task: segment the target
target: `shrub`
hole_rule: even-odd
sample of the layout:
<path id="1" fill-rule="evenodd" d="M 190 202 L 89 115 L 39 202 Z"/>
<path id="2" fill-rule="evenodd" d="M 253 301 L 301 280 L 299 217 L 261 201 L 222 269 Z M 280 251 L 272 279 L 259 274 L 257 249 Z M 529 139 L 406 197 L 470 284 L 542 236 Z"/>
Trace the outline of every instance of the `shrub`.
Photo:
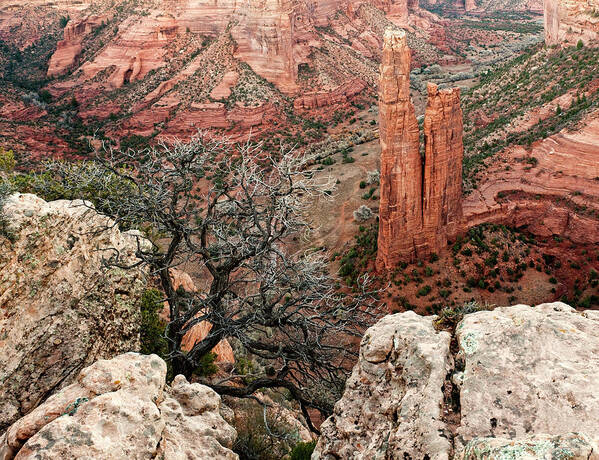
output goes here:
<path id="1" fill-rule="evenodd" d="M 427 285 L 426 285 L 422 287 L 417 291 L 417 296 L 427 296 L 431 291 L 431 286 Z"/>
<path id="2" fill-rule="evenodd" d="M 3 207 L 6 197 L 13 191 L 9 183 L 2 181 L 0 176 L 0 238 L 5 237 L 12 241 L 14 240 L 14 235 L 9 229 L 8 223 L 3 213 Z"/>
<path id="3" fill-rule="evenodd" d="M 140 340 L 141 347 L 140 352 L 144 354 L 156 354 L 164 358 L 168 352 L 166 340 L 162 337 L 167 323 L 160 318 L 159 312 L 163 307 L 162 301 L 164 297 L 161 292 L 156 289 L 149 289 L 144 292 L 141 298 L 141 303 L 140 307 L 141 311 Z"/>
<path id="4" fill-rule="evenodd" d="M 16 165 L 16 161 L 12 150 L 6 150 L 2 147 L 0 147 L 0 172 L 11 173 L 14 169 Z"/>
<path id="5" fill-rule="evenodd" d="M 61 16 L 59 20 L 59 26 L 64 29 L 68 23 L 70 19 L 70 17 L 68 16 Z"/>
<path id="6" fill-rule="evenodd" d="M 364 222 L 372 218 L 373 214 L 372 210 L 368 206 L 364 205 L 361 205 L 358 209 L 353 212 L 353 216 L 356 221 L 360 222 Z"/>
<path id="7" fill-rule="evenodd" d="M 294 446 L 291 452 L 290 460 L 310 460 L 312 454 L 314 450 L 316 445 L 316 441 L 309 442 L 300 442 Z"/>
<path id="8" fill-rule="evenodd" d="M 579 41 L 578 41 L 576 46 L 578 50 L 582 49 L 584 45 L 583 41 L 580 38 Z"/>

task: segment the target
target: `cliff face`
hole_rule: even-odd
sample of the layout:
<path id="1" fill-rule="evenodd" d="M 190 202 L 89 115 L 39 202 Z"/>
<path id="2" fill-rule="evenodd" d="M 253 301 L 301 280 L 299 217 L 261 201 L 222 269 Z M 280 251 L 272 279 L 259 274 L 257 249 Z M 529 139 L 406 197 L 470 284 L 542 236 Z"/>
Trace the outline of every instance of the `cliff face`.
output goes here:
<path id="1" fill-rule="evenodd" d="M 126 263 L 135 263 L 136 237 L 130 233 L 121 233 L 110 220 L 89 209 L 80 201 L 56 201 L 48 203 L 36 196 L 15 194 L 8 198 L 3 207 L 3 213 L 9 225 L 10 240 L 0 234 L 0 363 L 0 431 L 39 405 L 50 393 L 73 381 L 80 369 L 101 358 L 108 358 L 139 347 L 139 316 L 137 303 L 145 286 L 145 273 L 140 270 L 103 269 L 102 258 L 106 254 L 97 248 L 115 248 L 125 257 Z M 107 226 L 112 228 L 93 233 Z"/>
<path id="2" fill-rule="evenodd" d="M 56 51 L 51 57 L 47 73 L 47 77 L 54 77 L 65 73 L 76 65 L 82 51 L 82 41 L 88 35 L 103 24 L 107 23 L 110 19 L 110 15 L 102 15 L 100 16 L 89 16 L 77 21 L 71 21 L 65 26 L 63 40 L 58 42 Z"/>
<path id="3" fill-rule="evenodd" d="M 436 316 L 422 316 L 409 312 L 387 316 L 366 331 L 361 343 L 359 359 L 346 386 L 344 396 L 335 406 L 333 415 L 324 422 L 313 460 L 385 458 L 395 460 L 428 458 L 432 460 L 497 460 L 510 458 L 533 459 L 560 458 L 564 455 L 573 460 L 597 459 L 599 436 L 599 398 L 591 383 L 599 379 L 599 363 L 593 354 L 599 345 L 596 329 L 599 325 L 599 313 L 595 311 L 580 312 L 560 302 L 532 307 L 521 305 L 467 314 L 455 329 L 453 340 L 449 332 L 436 330 Z"/>
<path id="4" fill-rule="evenodd" d="M 411 260 L 437 250 L 445 245 L 449 234 L 455 234 L 461 221 L 462 161 L 463 154 L 462 131 L 462 116 L 458 89 L 440 90 L 434 85 L 429 85 L 428 90 L 429 95 L 424 124 L 425 146 L 424 161 L 420 155 L 419 129 L 409 91 L 410 50 L 406 44 L 405 33 L 386 31 L 384 41 L 379 101 L 381 156 L 381 184 L 377 270 L 393 269 L 401 259 Z"/>
<path id="5" fill-rule="evenodd" d="M 237 24 L 232 30 L 232 35 L 238 46 L 235 52 L 236 57 L 249 64 L 255 72 L 276 85 L 285 93 L 291 93 L 296 89 L 297 67 L 294 58 L 294 25 L 295 17 L 292 0 L 263 0 L 250 2 L 239 10 Z"/>
<path id="6" fill-rule="evenodd" d="M 545 39 L 546 45 L 554 45 L 562 43 L 569 44 L 576 44 L 580 39 L 585 43 L 599 39 L 599 18 L 596 13 L 599 13 L 599 0 L 544 0 L 544 17 Z"/>

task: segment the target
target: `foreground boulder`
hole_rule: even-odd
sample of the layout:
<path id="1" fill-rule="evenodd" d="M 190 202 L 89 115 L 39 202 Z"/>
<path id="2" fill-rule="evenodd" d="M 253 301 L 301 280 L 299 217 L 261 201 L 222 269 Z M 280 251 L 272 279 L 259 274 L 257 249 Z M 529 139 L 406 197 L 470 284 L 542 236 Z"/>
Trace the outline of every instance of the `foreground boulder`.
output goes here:
<path id="1" fill-rule="evenodd" d="M 475 313 L 466 316 L 455 331 L 459 344 L 459 355 L 465 364 L 464 371 L 454 374 L 454 381 L 460 386 L 461 402 L 461 423 L 457 431 L 456 448 L 459 452 L 467 442 L 477 437 L 523 439 L 530 435 L 565 435 L 570 432 L 584 433 L 588 439 L 599 441 L 599 311 L 578 312 L 569 306 L 560 302 L 540 305 L 534 308 L 522 305 Z M 599 456 L 599 451 L 595 450 L 595 456 Z"/>
<path id="2" fill-rule="evenodd" d="M 422 317 L 412 312 L 387 316 L 367 331 L 361 343 L 359 363 L 355 367 L 349 380 L 343 398 L 335 405 L 334 414 L 322 424 L 322 435 L 318 442 L 313 459 L 349 459 L 422 458 L 422 453 L 427 452 L 431 459 L 446 458 L 451 448 L 449 441 L 444 435 L 441 409 L 444 397 L 442 391 L 446 375 L 451 367 L 451 358 L 447 352 L 450 342 L 450 334 L 446 332 L 436 332 L 433 326 L 433 317 Z"/>
<path id="3" fill-rule="evenodd" d="M 195 383 L 190 385 L 183 376 L 177 376 L 169 388 L 165 383 L 167 369 L 165 362 L 157 356 L 128 353 L 109 360 L 101 360 L 82 370 L 75 382 L 52 396 L 48 400 L 11 426 L 0 439 L 0 459 L 82 459 L 86 458 L 111 459 L 235 459 L 239 458 L 230 449 L 236 437 L 236 431 L 220 416 L 220 398 L 211 388 Z"/>
<path id="4" fill-rule="evenodd" d="M 469 314 L 457 325 L 452 348 L 449 333 L 434 330 L 435 317 L 421 317 L 411 312 L 387 316 L 366 332 L 361 344 L 360 359 L 332 416 L 325 423 L 312 459 L 461 459 L 465 460 L 536 459 L 599 460 L 599 311 L 580 312 L 560 302 L 533 307 L 520 305 Z M 448 395 L 458 395 L 460 404 L 453 406 Z"/>
<path id="5" fill-rule="evenodd" d="M 81 369 L 101 358 L 109 358 L 124 352 L 139 349 L 139 309 L 137 303 L 145 286 L 145 274 L 140 270 L 105 269 L 101 261 L 119 251 L 124 263 L 134 263 L 138 237 L 118 230 L 109 219 L 100 215 L 80 201 L 61 201 L 47 202 L 30 194 L 16 194 L 9 197 L 3 207 L 3 216 L 9 227 L 0 235 L 0 433 L 16 420 L 31 411 L 53 392 L 71 383 Z"/>

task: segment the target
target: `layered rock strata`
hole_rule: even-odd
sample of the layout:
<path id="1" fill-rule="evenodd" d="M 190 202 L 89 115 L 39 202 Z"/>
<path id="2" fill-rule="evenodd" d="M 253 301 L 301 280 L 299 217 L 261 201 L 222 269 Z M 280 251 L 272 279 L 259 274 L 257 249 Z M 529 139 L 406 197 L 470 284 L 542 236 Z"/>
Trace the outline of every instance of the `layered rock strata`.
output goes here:
<path id="1" fill-rule="evenodd" d="M 402 259 L 412 260 L 439 249 L 446 244 L 447 236 L 456 232 L 462 217 L 461 205 L 463 144 L 462 139 L 462 115 L 459 98 L 459 89 L 440 90 L 434 85 L 429 85 L 428 92 L 429 97 L 424 120 L 425 155 L 423 160 L 420 152 L 419 129 L 410 95 L 410 50 L 407 45 L 405 31 L 385 31 L 381 69 L 379 103 L 381 158 L 381 184 L 377 270 L 392 269 Z"/>
<path id="2" fill-rule="evenodd" d="M 8 230 L 0 235 L 0 376 L 0 432 L 17 419 L 30 412 L 54 391 L 72 382 L 82 368 L 101 358 L 107 358 L 139 348 L 139 308 L 137 303 L 145 286 L 145 273 L 141 270 L 106 269 L 101 260 L 113 251 L 119 251 L 125 264 L 135 264 L 138 238 L 135 234 L 119 231 L 111 220 L 100 215 L 80 201 L 61 201 L 47 202 L 33 195 L 16 194 L 8 198 L 3 207 L 4 218 L 8 224 Z"/>
<path id="3" fill-rule="evenodd" d="M 155 355 L 146 356 L 128 352 L 109 360 L 100 360 L 80 372 L 75 382 L 53 395 L 43 404 L 11 426 L 0 439 L 0 456 L 3 460 L 20 459 L 36 459 L 47 460 L 60 458 L 81 459 L 97 458 L 108 459 L 145 459 L 158 458 L 169 460 L 187 459 L 206 460 L 218 459 L 234 460 L 239 458 L 230 449 L 238 434 L 220 415 L 221 399 L 213 390 L 197 383 L 190 384 L 182 375 L 176 376 L 169 388 L 165 383 L 167 367 L 165 362 Z"/>
<path id="4" fill-rule="evenodd" d="M 84 38 L 96 29 L 110 20 L 110 16 L 106 15 L 97 16 L 89 16 L 77 21 L 71 21 L 65 26 L 63 40 L 58 42 L 56 51 L 50 59 L 47 74 L 48 77 L 54 77 L 65 73 L 76 65 L 82 51 L 82 43 Z"/>
<path id="5" fill-rule="evenodd" d="M 599 313 L 595 311 L 579 312 L 560 302 L 533 307 L 521 305 L 468 314 L 457 326 L 454 340 L 457 344 L 457 352 L 452 352 L 450 333 L 435 330 L 436 316 L 422 317 L 410 312 L 387 316 L 367 330 L 361 344 L 359 361 L 354 369 L 343 397 L 335 406 L 334 414 L 324 422 L 313 460 L 384 458 L 402 460 L 407 458 L 450 459 L 533 459 L 562 458 L 586 460 L 599 458 L 599 398 L 594 383 L 599 377 L 599 338 L 596 333 L 599 322 Z M 459 400 L 459 405 L 447 404 L 452 400 Z"/>
<path id="6" fill-rule="evenodd" d="M 548 46 L 555 45 L 562 43 L 569 44 L 576 44 L 579 40 L 588 43 L 599 39 L 599 0 L 544 0 L 544 19 L 545 41 Z"/>

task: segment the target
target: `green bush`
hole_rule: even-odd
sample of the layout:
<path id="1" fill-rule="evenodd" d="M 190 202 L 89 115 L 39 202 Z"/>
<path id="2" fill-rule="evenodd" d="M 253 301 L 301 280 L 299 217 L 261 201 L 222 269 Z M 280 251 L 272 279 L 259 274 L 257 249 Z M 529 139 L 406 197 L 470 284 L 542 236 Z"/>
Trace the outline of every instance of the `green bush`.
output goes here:
<path id="1" fill-rule="evenodd" d="M 310 460 L 312 454 L 314 450 L 316 445 L 316 441 L 309 442 L 300 442 L 294 446 L 291 452 L 290 460 Z"/>
<path id="2" fill-rule="evenodd" d="M 582 40 L 580 38 L 579 41 L 578 41 L 576 46 L 578 50 L 582 49 L 584 46 L 584 44 Z"/>
<path id="3" fill-rule="evenodd" d="M 163 294 L 156 289 L 149 289 L 144 292 L 141 298 L 141 315 L 140 338 L 140 352 L 144 354 L 156 354 L 164 359 L 168 353 L 168 346 L 163 334 L 167 323 L 159 317 L 159 312 L 163 307 Z"/>
<path id="4" fill-rule="evenodd" d="M 417 291 L 417 296 L 427 296 L 431 291 L 431 286 L 427 285 L 426 285 L 422 287 Z"/>
<path id="5" fill-rule="evenodd" d="M 11 188 L 9 183 L 5 182 L 0 178 L 0 238 L 4 237 L 9 239 L 9 240 L 13 241 L 14 237 L 13 233 L 9 230 L 8 226 L 8 222 L 3 214 L 3 209 L 4 201 L 8 195 L 12 192 L 12 188 Z"/>
<path id="6" fill-rule="evenodd" d="M 11 173 L 14 169 L 16 165 L 16 161 L 12 150 L 6 150 L 2 147 L 0 147 L 0 172 Z"/>
<path id="7" fill-rule="evenodd" d="M 219 370 L 218 366 L 214 363 L 217 357 L 217 354 L 213 352 L 209 352 L 200 359 L 200 365 L 195 369 L 193 373 L 198 376 L 207 377 L 216 374 Z"/>

